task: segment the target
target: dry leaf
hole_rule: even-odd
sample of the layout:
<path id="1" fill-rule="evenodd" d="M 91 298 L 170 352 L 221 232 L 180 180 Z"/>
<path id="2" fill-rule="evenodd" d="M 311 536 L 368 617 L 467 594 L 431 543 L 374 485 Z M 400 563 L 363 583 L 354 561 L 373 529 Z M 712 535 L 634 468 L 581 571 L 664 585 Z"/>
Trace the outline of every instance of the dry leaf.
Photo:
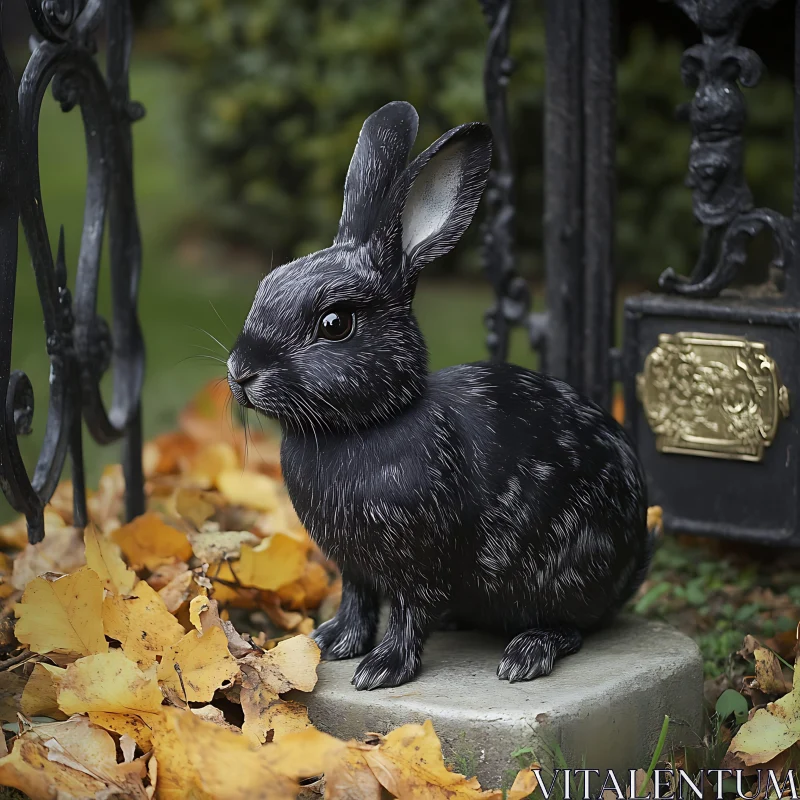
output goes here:
<path id="1" fill-rule="evenodd" d="M 16 589 L 22 590 L 36 577 L 48 572 L 57 572 L 63 574 L 71 572 L 86 564 L 81 531 L 71 527 L 65 527 L 60 517 L 50 513 L 51 526 L 47 527 L 48 519 L 45 520 L 46 535 L 43 541 L 35 545 L 29 545 L 14 560 L 12 584 Z M 55 526 L 51 523 L 56 519 L 61 525 Z"/>
<path id="2" fill-rule="evenodd" d="M 218 478 L 223 473 L 229 472 L 241 475 L 241 466 L 238 454 L 232 445 L 226 442 L 216 442 L 202 448 L 192 459 L 186 476 L 192 484 L 207 488 L 218 485 Z"/>
<path id="3" fill-rule="evenodd" d="M 121 714 L 143 712 L 159 712 L 163 699 L 155 675 L 155 667 L 143 672 L 119 650 L 111 650 L 106 653 L 85 657 L 68 666 L 59 681 L 57 697 L 59 706 L 64 713 L 69 714 L 96 711 L 112 712 Z"/>
<path id="4" fill-rule="evenodd" d="M 129 569 L 122 559 L 120 546 L 99 532 L 95 526 L 91 524 L 85 529 L 84 536 L 86 564 L 96 572 L 104 583 L 106 589 L 118 595 L 129 594 L 137 579 L 135 573 Z"/>
<path id="5" fill-rule="evenodd" d="M 331 760 L 332 762 L 325 771 L 325 800 L 380 800 L 382 793 L 381 785 L 370 768 L 364 756 L 366 748 L 350 743 L 346 750 L 338 757 Z"/>
<path id="6" fill-rule="evenodd" d="M 239 665 L 229 652 L 227 638 L 220 628 L 213 627 L 201 635 L 192 630 L 165 652 L 158 670 L 158 680 L 182 698 L 184 689 L 189 702 L 209 702 L 217 689 L 232 681 L 239 674 Z M 180 675 L 175 668 L 176 663 L 180 668 Z M 181 684 L 181 676 L 183 680 L 183 688 Z"/>
<path id="7" fill-rule="evenodd" d="M 124 554 L 134 569 L 144 567 L 151 571 L 162 565 L 178 561 L 187 561 L 192 555 L 191 547 L 185 534 L 166 523 L 156 513 L 146 513 L 114 531 L 113 538 L 121 547 Z"/>
<path id="8" fill-rule="evenodd" d="M 29 583 L 20 601 L 15 607 L 15 613 L 18 618 L 15 631 L 17 639 L 35 652 L 43 654 L 51 652 L 82 655 L 107 652 L 108 646 L 103 632 L 102 619 L 103 584 L 97 574 L 86 566 L 72 574 L 56 578 L 45 576 L 36 578 Z"/>
<path id="9" fill-rule="evenodd" d="M 107 636 L 120 642 L 126 656 L 137 663 L 143 669 L 156 662 L 156 656 L 162 655 L 168 647 L 174 644 L 185 634 L 185 630 L 169 611 L 158 593 L 153 590 L 146 581 L 140 581 L 136 586 L 132 596 L 126 597 L 110 595 L 105 598 L 102 612 L 104 629 Z"/>
<path id="10" fill-rule="evenodd" d="M 255 549 L 245 544 L 241 549 L 241 559 L 234 564 L 236 576 L 243 586 L 253 587 L 265 590 L 276 590 L 298 579 L 305 572 L 310 543 L 282 534 L 275 534 L 263 540 Z"/>
<path id="11" fill-rule="evenodd" d="M 158 474 L 170 474 L 178 471 L 181 464 L 188 461 L 198 449 L 198 445 L 196 441 L 186 434 L 181 432 L 170 432 L 158 436 L 149 443 L 156 449 L 158 458 L 152 470 Z"/>
<path id="12" fill-rule="evenodd" d="M 312 691 L 317 681 L 316 671 L 320 658 L 320 651 L 315 642 L 306 636 L 298 635 L 282 641 L 274 648 L 263 653 L 246 655 L 242 660 L 242 664 L 255 668 L 264 684 L 276 694 L 280 694 L 295 689 L 306 692 Z"/>
<path id="13" fill-rule="evenodd" d="M 754 650 L 756 681 L 760 690 L 767 694 L 774 695 L 782 695 L 792 690 L 792 683 L 784 678 L 779 660 L 773 652 L 765 648 L 758 648 Z"/>
<path id="14" fill-rule="evenodd" d="M 276 593 L 280 599 L 289 609 L 301 610 L 317 608 L 330 592 L 331 588 L 331 582 L 328 571 L 319 563 L 315 561 L 307 561 L 302 574 L 298 579 L 279 588 Z"/>
<path id="15" fill-rule="evenodd" d="M 506 800 L 523 800 L 533 793 L 539 787 L 539 782 L 534 770 L 541 770 L 540 764 L 534 764 L 519 771 L 513 783 L 506 796 Z"/>
<path id="16" fill-rule="evenodd" d="M 59 720 L 67 717 L 59 708 L 57 701 L 57 681 L 64 672 L 61 668 L 39 662 L 35 664 L 22 693 L 20 704 L 20 710 L 26 717 L 43 716 Z"/>
<path id="17" fill-rule="evenodd" d="M 194 577 L 192 570 L 184 570 L 176 575 L 164 586 L 157 590 L 169 612 L 173 614 L 177 613 L 181 606 L 189 600 L 194 594 L 197 587 L 193 579 Z M 148 583 L 153 584 L 148 579 Z"/>
<path id="18" fill-rule="evenodd" d="M 216 477 L 216 485 L 228 502 L 234 505 L 239 505 L 262 511 L 272 511 L 279 506 L 278 484 L 274 479 L 262 474 L 236 468 L 220 472 Z"/>
<path id="19" fill-rule="evenodd" d="M 423 725 L 409 724 L 390 732 L 378 747 L 364 752 L 364 757 L 379 781 L 394 797 L 435 798 L 445 797 L 467 799 L 500 800 L 502 793 L 482 790 L 476 778 L 468 779 L 462 775 L 448 771 L 444 763 L 440 742 L 429 719 Z"/>
<path id="20" fill-rule="evenodd" d="M 248 531 L 229 531 L 225 532 L 205 532 L 189 534 L 188 537 L 195 555 L 201 562 L 212 564 L 239 558 L 241 553 L 241 545 L 246 544 L 252 546 L 258 545 L 260 541 L 258 537 Z"/>
<path id="21" fill-rule="evenodd" d="M 299 732 L 311 725 L 305 706 L 294 702 L 284 701 L 268 686 L 262 681 L 259 672 L 251 666 L 243 666 L 240 699 L 244 716 L 242 732 L 256 744 L 263 744 L 268 741 L 279 741 L 287 734 Z"/>
<path id="22" fill-rule="evenodd" d="M 143 752 L 149 751 L 152 746 L 152 736 L 151 729 L 158 719 L 157 715 L 144 712 L 137 714 L 124 714 L 108 712 L 90 711 L 88 715 L 91 722 L 100 727 L 118 734 L 127 736 L 135 741 Z"/>
<path id="23" fill-rule="evenodd" d="M 180 516 L 190 521 L 196 528 L 202 526 L 204 522 L 214 515 L 216 508 L 214 504 L 208 500 L 208 493 L 196 489 L 180 488 L 176 492 L 174 498 L 175 512 Z"/>
<path id="24" fill-rule="evenodd" d="M 298 783 L 275 769 L 274 759 L 267 758 L 267 747 L 255 752 L 246 738 L 199 718 L 190 712 L 172 708 L 166 708 L 161 722 L 154 730 L 154 749 L 158 764 L 158 800 L 184 800 L 188 797 L 198 800 L 249 800 L 263 796 L 268 786 L 270 800 L 295 800 Z"/>

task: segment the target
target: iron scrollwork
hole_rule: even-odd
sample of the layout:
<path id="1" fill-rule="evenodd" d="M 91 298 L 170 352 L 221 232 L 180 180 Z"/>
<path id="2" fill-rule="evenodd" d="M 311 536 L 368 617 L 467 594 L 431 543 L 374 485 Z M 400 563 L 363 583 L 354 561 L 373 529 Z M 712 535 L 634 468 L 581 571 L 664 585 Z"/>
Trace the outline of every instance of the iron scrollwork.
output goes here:
<path id="1" fill-rule="evenodd" d="M 693 215 L 703 226 L 701 252 L 691 274 L 687 279 L 668 268 L 660 277 L 660 286 L 667 291 L 694 297 L 714 297 L 730 284 L 746 261 L 748 240 L 767 227 L 772 233 L 774 252 L 770 267 L 770 280 L 778 291 L 783 288 L 783 273 L 791 252 L 790 221 L 778 212 L 764 208 L 756 208 L 744 175 L 744 144 L 743 131 L 747 116 L 745 99 L 740 87 L 755 87 L 764 67 L 755 51 L 737 44 L 744 22 L 755 8 L 770 8 L 778 0 L 673 0 L 702 31 L 702 43 L 685 50 L 681 65 L 683 82 L 695 91 L 692 101 L 679 109 L 681 116 L 689 122 L 692 136 L 686 185 L 693 190 Z"/>
<path id="2" fill-rule="evenodd" d="M 492 284 L 495 294 L 495 304 L 486 312 L 485 319 L 488 330 L 487 344 L 492 360 L 504 360 L 508 353 L 510 331 L 516 326 L 524 323 L 528 315 L 531 301 L 527 283 L 516 273 L 514 253 L 514 224 L 515 220 L 514 179 L 506 90 L 513 66 L 509 53 L 509 45 L 513 0 L 480 0 L 490 31 L 484 70 L 484 86 L 488 114 L 494 142 L 495 165 L 490 174 L 486 194 L 489 215 L 482 226 L 484 269 Z"/>
<path id="3" fill-rule="evenodd" d="M 123 464 L 127 485 L 127 513 L 130 518 L 144 510 L 141 452 L 140 399 L 144 368 L 144 347 L 136 312 L 141 251 L 134 197 L 130 124 L 143 114 L 141 105 L 130 102 L 128 83 L 132 22 L 128 0 L 27 0 L 30 15 L 40 38 L 32 42 L 32 53 L 17 89 L 0 42 L 0 305 L 3 311 L 0 332 L 0 396 L 5 397 L 5 414 L 0 415 L 0 485 L 12 506 L 27 517 L 30 542 L 40 541 L 44 534 L 43 510 L 57 486 L 68 452 L 72 461 L 74 524 L 81 528 L 87 521 L 82 449 L 82 417 L 94 439 L 103 444 L 125 439 Z M 38 157 L 39 112 L 48 85 L 64 111 L 80 106 L 85 132 L 88 168 L 85 210 L 73 297 L 68 287 L 63 228 L 54 259 L 42 203 Z M 11 370 L 11 341 L 17 260 L 17 219 L 22 223 L 33 265 L 43 313 L 50 366 L 49 403 L 44 440 L 32 478 L 28 477 L 16 438 L 29 432 L 33 413 L 33 388 L 25 373 Z M 114 338 L 107 323 L 97 313 L 97 295 L 104 230 L 109 226 Z M 106 21 L 106 75 L 102 73 L 96 59 L 96 30 Z M 107 410 L 100 392 L 100 379 L 113 364 L 114 388 L 111 407 Z"/>

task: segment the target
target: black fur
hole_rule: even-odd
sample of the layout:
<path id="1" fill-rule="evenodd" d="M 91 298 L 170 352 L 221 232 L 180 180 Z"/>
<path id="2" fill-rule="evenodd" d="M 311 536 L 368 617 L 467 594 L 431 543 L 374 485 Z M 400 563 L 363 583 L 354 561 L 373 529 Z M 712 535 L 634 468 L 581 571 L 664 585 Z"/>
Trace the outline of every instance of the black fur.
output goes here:
<path id="1" fill-rule="evenodd" d="M 229 381 L 237 400 L 279 420 L 283 429 L 281 460 L 287 487 L 298 514 L 317 544 L 343 571 L 343 598 L 338 614 L 313 634 L 327 659 L 365 655 L 352 680 L 359 690 L 402 684 L 417 674 L 426 635 L 445 612 L 455 623 L 506 633 L 511 639 L 498 668 L 498 677 L 515 682 L 549 674 L 557 658 L 579 650 L 583 634 L 607 623 L 644 578 L 652 546 L 646 530 L 646 495 L 641 471 L 624 431 L 609 415 L 562 382 L 509 364 L 470 364 L 428 374 L 426 348 L 410 307 L 418 272 L 426 262 L 450 249 L 469 223 L 486 180 L 491 155 L 487 128 L 474 124 L 452 130 L 403 170 L 417 118 L 409 105 L 394 102 L 365 122 L 350 169 L 340 232 L 333 247 L 279 268 L 265 278 L 229 361 Z M 330 308 L 355 317 L 355 331 L 346 341 L 334 342 L 318 337 L 318 317 Z M 374 650 L 380 596 L 388 597 L 390 610 L 387 633 Z M 369 176 L 381 183 L 374 192 L 379 209 L 370 201 Z M 397 141 L 396 160 L 385 149 Z"/>

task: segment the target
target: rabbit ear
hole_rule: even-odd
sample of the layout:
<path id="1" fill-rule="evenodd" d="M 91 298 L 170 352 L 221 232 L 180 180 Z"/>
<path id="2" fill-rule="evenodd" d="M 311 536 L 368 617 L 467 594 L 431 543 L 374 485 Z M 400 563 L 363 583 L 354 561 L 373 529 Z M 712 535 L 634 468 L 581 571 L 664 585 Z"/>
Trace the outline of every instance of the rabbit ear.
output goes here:
<path id="1" fill-rule="evenodd" d="M 481 123 L 469 123 L 453 129 L 445 134 L 413 161 L 395 185 L 384 207 L 381 223 L 376 231 L 380 268 L 386 270 L 401 268 L 403 283 L 407 285 L 414 283 L 420 269 L 434 259 L 450 251 L 470 224 L 486 184 L 491 162 L 492 144 L 490 127 Z"/>
<path id="2" fill-rule="evenodd" d="M 343 208 L 335 243 L 354 242 L 365 243 L 372 234 L 383 203 L 399 175 L 405 169 L 410 151 L 416 137 L 418 126 L 418 115 L 413 106 L 405 102 L 396 101 L 387 104 L 369 116 L 363 125 L 349 167 L 345 183 Z"/>

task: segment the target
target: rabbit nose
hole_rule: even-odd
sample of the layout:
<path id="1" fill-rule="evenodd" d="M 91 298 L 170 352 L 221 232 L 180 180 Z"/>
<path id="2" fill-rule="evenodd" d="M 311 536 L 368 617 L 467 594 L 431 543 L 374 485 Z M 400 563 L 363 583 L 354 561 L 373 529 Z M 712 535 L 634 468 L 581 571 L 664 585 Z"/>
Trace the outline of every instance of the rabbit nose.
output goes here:
<path id="1" fill-rule="evenodd" d="M 233 372 L 229 370 L 228 377 L 231 390 L 236 400 L 243 406 L 249 408 L 254 408 L 253 404 L 247 393 L 246 387 L 252 383 L 258 375 L 257 372 L 244 374 L 237 377 Z"/>

